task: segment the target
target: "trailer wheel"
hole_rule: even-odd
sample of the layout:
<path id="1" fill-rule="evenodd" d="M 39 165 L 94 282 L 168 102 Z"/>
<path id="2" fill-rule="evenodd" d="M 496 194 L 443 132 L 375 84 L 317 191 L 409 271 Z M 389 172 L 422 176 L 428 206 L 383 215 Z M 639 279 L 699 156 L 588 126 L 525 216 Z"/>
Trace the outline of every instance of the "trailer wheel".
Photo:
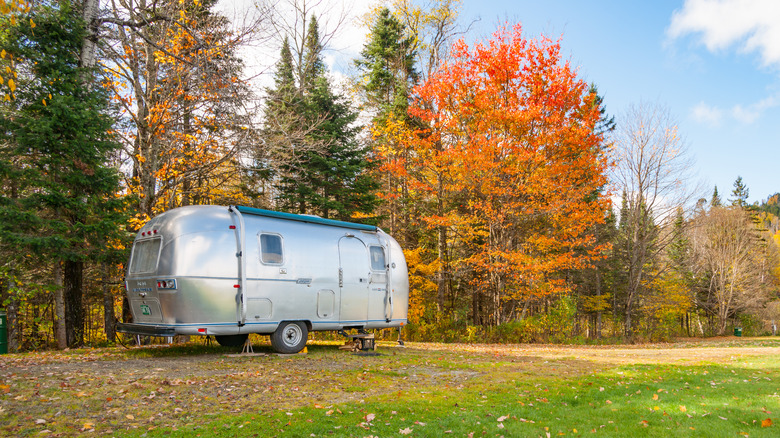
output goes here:
<path id="1" fill-rule="evenodd" d="M 226 347 L 236 347 L 244 345 L 244 344 L 248 338 L 248 334 L 238 334 L 234 335 L 215 335 L 216 340 L 221 346 Z"/>
<path id="2" fill-rule="evenodd" d="M 308 330 L 304 322 L 287 321 L 281 323 L 276 330 L 270 337 L 272 347 L 277 353 L 286 354 L 292 354 L 300 352 L 304 347 L 307 341 L 308 334 Z"/>

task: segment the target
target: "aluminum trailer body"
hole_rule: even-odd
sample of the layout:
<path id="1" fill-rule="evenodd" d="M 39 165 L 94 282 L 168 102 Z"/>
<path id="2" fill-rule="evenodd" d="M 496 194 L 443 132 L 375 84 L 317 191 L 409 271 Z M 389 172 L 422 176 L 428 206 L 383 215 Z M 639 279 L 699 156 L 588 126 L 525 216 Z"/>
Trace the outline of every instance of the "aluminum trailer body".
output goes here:
<path id="1" fill-rule="evenodd" d="M 174 209 L 154 217 L 138 233 L 134 242 L 125 283 L 134 323 L 119 324 L 118 331 L 126 333 L 161 336 L 186 335 L 214 335 L 222 345 L 241 344 L 249 333 L 269 334 L 275 350 L 286 353 L 299 351 L 305 344 L 309 331 L 356 329 L 375 329 L 401 327 L 407 323 L 409 288 L 407 265 L 401 248 L 393 238 L 377 227 L 325 219 L 314 216 L 289 214 L 238 206 L 188 206 Z"/>

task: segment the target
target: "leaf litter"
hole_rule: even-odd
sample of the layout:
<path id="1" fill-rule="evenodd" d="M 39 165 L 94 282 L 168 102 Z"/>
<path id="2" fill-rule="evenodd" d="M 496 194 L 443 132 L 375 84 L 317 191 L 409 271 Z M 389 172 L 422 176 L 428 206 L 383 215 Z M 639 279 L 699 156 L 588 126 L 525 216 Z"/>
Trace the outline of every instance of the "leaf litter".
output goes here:
<path id="1" fill-rule="evenodd" d="M 140 357 L 121 349 L 99 349 L 82 352 L 45 352 L 0 356 L 0 434 L 40 433 L 66 435 L 88 432 L 110 434 L 120 430 L 177 430 L 189 424 L 226 413 L 286 411 L 305 405 L 320 409 L 326 417 L 342 414 L 337 405 L 362 403 L 367 399 L 393 393 L 416 392 L 422 398 L 439 388 L 456 391 L 480 381 L 500 361 L 505 370 L 531 376 L 552 376 L 569 375 L 572 379 L 593 374 L 606 367 L 624 364 L 627 352 L 634 353 L 634 363 L 730 363 L 746 357 L 778 354 L 778 347 L 729 345 L 725 347 L 694 345 L 688 348 L 657 345 L 638 347 L 575 347 L 520 345 L 408 344 L 405 349 L 383 348 L 385 355 L 367 358 L 345 354 L 328 345 L 310 347 L 310 354 L 284 358 L 273 355 L 248 357 L 207 354 L 166 357 Z M 650 410 L 665 414 L 671 410 L 690 417 L 711 414 L 703 409 L 695 413 L 688 405 L 650 405 Z M 500 415 L 494 423 L 500 431 L 510 422 L 533 424 L 534 420 Z M 376 412 L 364 412 L 359 426 L 368 429 L 389 419 L 378 420 Z M 401 435 L 417 434 L 414 429 L 424 430 L 425 422 L 410 421 L 395 431 Z M 535 408 L 548 402 L 542 387 L 527 405 Z M 651 404 L 664 402 L 668 389 L 652 388 Z M 617 383 L 628 388 L 635 377 L 623 373 Z M 765 417 L 759 427 L 773 427 L 773 419 Z M 750 378 L 768 379 L 758 368 Z M 611 406 L 615 400 L 601 399 L 604 406 Z M 724 421 L 728 418 L 725 412 L 713 416 Z M 641 427 L 650 427 L 650 421 L 642 418 Z M 209 405 L 211 411 L 203 415 L 203 405 Z M 595 387 L 598 394 L 604 392 L 603 384 Z"/>

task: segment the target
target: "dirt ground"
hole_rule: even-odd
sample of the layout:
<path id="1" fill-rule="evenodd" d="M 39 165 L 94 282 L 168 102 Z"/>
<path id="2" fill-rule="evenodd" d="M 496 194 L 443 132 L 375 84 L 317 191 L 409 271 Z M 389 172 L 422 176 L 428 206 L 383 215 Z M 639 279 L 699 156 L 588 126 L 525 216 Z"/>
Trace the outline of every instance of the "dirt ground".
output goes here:
<path id="1" fill-rule="evenodd" d="M 166 428 L 171 430 L 194 421 L 207 421 L 209 416 L 257 410 L 257 398 L 262 398 L 262 412 L 314 403 L 322 405 L 357 402 L 411 388 L 459 388 L 479 382 L 485 374 L 497 379 L 493 369 L 505 375 L 562 376 L 573 379 L 608 367 L 629 364 L 674 364 L 727 363 L 754 357 L 780 356 L 780 338 L 721 338 L 708 340 L 684 340 L 670 344 L 598 346 L 518 345 L 408 343 L 404 348 L 391 343 L 381 343 L 377 353 L 361 355 L 338 350 L 338 346 L 321 343 L 310 345 L 308 354 L 283 356 L 271 353 L 270 347 L 255 348 L 262 354 L 251 355 L 227 354 L 218 348 L 207 354 L 189 347 L 141 347 L 131 350 L 113 348 L 0 355 L 0 436 L 27 436 L 45 432 L 53 436 L 68 436 L 88 431 L 111 435 L 115 430 Z M 203 416 L 203 405 L 211 406 L 211 412 Z"/>
<path id="2" fill-rule="evenodd" d="M 493 354 L 520 357 L 533 357 L 549 359 L 576 359 L 588 361 L 601 365 L 642 364 L 674 364 L 689 365 L 703 362 L 726 363 L 742 358 L 757 356 L 780 355 L 780 338 L 750 338 L 722 337 L 721 338 L 695 339 L 681 339 L 674 343 L 644 344 L 632 345 L 585 346 L 493 344 L 417 344 L 413 347 L 432 351 L 443 348 L 452 351 L 461 351 L 470 353 Z"/>

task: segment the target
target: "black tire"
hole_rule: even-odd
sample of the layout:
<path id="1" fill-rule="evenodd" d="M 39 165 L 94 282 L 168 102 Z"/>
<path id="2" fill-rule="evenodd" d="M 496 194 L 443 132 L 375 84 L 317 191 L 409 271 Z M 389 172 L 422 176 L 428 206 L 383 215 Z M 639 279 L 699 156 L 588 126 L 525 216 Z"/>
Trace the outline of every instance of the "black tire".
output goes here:
<path id="1" fill-rule="evenodd" d="M 300 352 L 305 346 L 308 336 L 308 330 L 305 323 L 297 321 L 286 321 L 281 323 L 276 330 L 270 337 L 272 347 L 277 353 L 284 354 L 292 354 Z"/>
<path id="2" fill-rule="evenodd" d="M 216 335 L 215 338 L 220 345 L 224 347 L 234 347 L 243 346 L 248 338 L 248 334 L 237 334 L 235 335 Z"/>

